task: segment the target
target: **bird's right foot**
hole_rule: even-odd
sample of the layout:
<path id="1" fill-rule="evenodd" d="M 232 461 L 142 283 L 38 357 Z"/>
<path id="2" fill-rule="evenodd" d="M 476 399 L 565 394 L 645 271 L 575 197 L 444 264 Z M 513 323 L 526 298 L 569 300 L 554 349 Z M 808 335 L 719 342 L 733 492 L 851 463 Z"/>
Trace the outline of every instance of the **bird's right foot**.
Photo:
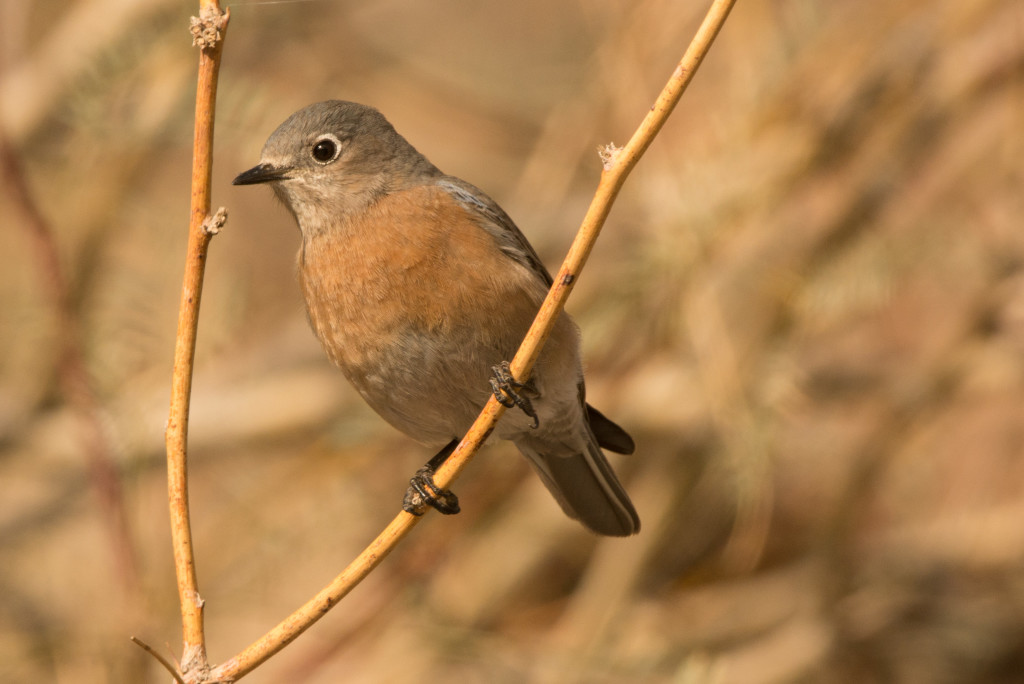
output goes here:
<path id="1" fill-rule="evenodd" d="M 539 418 L 526 392 L 536 394 L 536 389 L 528 382 L 519 382 L 513 377 L 508 361 L 503 361 L 492 368 L 494 376 L 490 380 L 492 391 L 497 401 L 507 408 L 517 407 L 533 420 L 531 428 L 536 429 L 539 424 Z"/>

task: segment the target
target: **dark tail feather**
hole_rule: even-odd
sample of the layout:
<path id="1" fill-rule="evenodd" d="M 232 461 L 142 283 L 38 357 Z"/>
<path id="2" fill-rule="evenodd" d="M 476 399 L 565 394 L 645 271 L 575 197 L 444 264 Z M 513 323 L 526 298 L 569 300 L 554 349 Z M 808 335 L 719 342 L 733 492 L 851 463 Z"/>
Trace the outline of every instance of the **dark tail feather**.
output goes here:
<path id="1" fill-rule="evenodd" d="M 592 431 L 600 446 L 613 452 L 623 454 L 632 454 L 635 449 L 635 444 L 627 432 L 596 409 L 590 405 L 586 404 L 587 417 Z"/>
<path id="2" fill-rule="evenodd" d="M 594 532 L 611 536 L 627 536 L 637 533 L 640 528 L 639 518 L 627 494 L 595 441 L 591 440 L 586 453 L 567 456 L 550 456 L 539 453 L 526 444 L 516 444 L 527 457 L 545 484 L 559 503 L 567 515 L 580 521 Z M 607 421 L 624 435 L 620 428 Z"/>

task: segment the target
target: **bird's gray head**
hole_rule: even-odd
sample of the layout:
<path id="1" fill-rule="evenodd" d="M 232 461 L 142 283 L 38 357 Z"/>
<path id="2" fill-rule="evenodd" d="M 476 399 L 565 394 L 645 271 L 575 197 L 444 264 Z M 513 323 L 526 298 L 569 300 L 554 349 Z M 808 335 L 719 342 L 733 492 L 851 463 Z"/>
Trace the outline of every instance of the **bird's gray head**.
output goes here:
<path id="1" fill-rule="evenodd" d="M 419 183 L 441 173 L 406 141 L 376 109 L 352 102 L 333 100 L 313 104 L 294 113 L 273 132 L 263 147 L 259 164 L 237 176 L 232 183 L 236 185 L 270 183 L 277 195 L 292 211 L 304 235 L 316 234 L 342 222 L 346 217 L 367 207 L 388 192 Z"/>

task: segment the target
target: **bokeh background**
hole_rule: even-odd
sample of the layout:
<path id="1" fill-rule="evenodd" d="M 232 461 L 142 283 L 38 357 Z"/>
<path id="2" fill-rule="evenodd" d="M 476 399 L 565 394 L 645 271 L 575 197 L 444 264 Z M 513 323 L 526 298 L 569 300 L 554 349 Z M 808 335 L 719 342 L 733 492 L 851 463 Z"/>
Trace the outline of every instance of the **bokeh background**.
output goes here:
<path id="1" fill-rule="evenodd" d="M 1024 681 L 1024 7 L 1018 0 L 777 1 L 739 3 L 678 110 L 627 183 L 569 306 L 584 332 L 589 397 L 636 436 L 637 454 L 615 460 L 644 520 L 642 534 L 629 540 L 598 539 L 564 517 L 511 446 L 487 446 L 457 484 L 464 514 L 428 517 L 367 582 L 293 645 L 245 680 L 255 682 L 802 682 L 995 683 Z M 210 252 L 198 347 L 190 449 L 194 533 L 211 659 L 219 663 L 255 639 L 332 578 L 396 512 L 408 477 L 429 455 L 373 415 L 327 363 L 305 322 L 293 269 L 298 230 L 267 188 L 233 188 L 229 179 L 255 163 L 265 137 L 291 112 L 317 99 L 344 98 L 376 105 L 435 164 L 482 187 L 507 209 L 553 269 L 565 252 L 598 179 L 597 146 L 626 140 L 670 74 L 707 8 L 704 2 L 313 1 L 232 3 L 218 102 L 213 198 L 231 217 Z M 180 651 L 180 624 L 170 551 L 163 440 L 186 233 L 196 56 L 187 30 L 196 3 L 144 0 L 3 0 L 0 21 L 0 116 L 10 170 L 0 190 L 0 668 L 2 682 L 141 682 L 169 680 L 127 637 L 135 634 L 160 651 Z M 58 312 L 54 276 L 30 208 L 54 237 L 70 318 Z"/>

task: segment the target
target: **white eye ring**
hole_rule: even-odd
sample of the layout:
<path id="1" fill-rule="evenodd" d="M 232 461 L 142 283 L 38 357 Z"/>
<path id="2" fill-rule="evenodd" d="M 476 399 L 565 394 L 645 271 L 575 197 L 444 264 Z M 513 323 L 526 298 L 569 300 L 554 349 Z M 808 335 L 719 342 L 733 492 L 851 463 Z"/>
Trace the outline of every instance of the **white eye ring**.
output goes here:
<path id="1" fill-rule="evenodd" d="M 335 161 L 340 155 L 342 147 L 342 142 L 337 136 L 327 133 L 317 137 L 310 149 L 310 156 L 314 162 L 320 165 L 327 165 Z"/>

